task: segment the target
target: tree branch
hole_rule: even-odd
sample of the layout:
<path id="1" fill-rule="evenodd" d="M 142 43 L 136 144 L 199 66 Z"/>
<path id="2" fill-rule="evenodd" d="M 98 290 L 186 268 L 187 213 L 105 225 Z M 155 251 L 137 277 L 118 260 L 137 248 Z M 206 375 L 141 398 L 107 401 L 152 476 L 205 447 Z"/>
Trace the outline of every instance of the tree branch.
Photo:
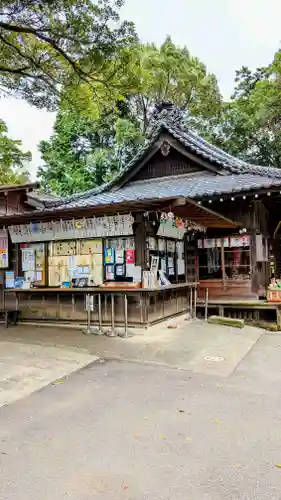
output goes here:
<path id="1" fill-rule="evenodd" d="M 11 24 L 0 21 L 0 27 L 7 31 L 13 31 L 11 32 L 21 33 L 32 34 L 40 40 L 45 42 L 49 45 L 54 48 L 54 50 L 62 56 L 72 67 L 77 74 L 81 77 L 85 76 L 89 77 L 89 75 L 83 71 L 69 55 L 51 38 L 44 35 L 37 29 L 26 26 L 22 26 L 16 25 Z"/>
<path id="2" fill-rule="evenodd" d="M 43 73 L 48 77 L 55 83 L 57 83 L 56 79 L 50 74 L 45 70 L 43 69 L 42 68 L 38 62 L 30 56 L 29 56 L 21 51 L 18 47 L 7 40 L 0 34 L 0 40 L 2 40 L 2 42 L 14 50 L 24 59 L 25 59 L 29 60 L 31 64 L 32 64 Z"/>
<path id="3" fill-rule="evenodd" d="M 30 66 L 25 66 L 21 68 L 12 68 L 0 65 L 0 72 L 5 72 L 9 73 L 18 74 L 23 76 L 34 77 L 34 75 L 26 73 L 25 70 L 30 69 Z"/>

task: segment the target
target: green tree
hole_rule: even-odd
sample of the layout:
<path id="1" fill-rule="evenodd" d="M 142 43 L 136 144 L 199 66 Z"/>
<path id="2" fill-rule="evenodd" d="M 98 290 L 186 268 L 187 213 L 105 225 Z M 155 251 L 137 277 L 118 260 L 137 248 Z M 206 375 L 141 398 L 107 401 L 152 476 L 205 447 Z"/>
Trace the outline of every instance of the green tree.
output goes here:
<path id="1" fill-rule="evenodd" d="M 139 120 L 141 130 L 145 132 L 149 123 L 152 111 L 156 105 L 164 101 L 170 101 L 192 116 L 210 117 L 218 113 L 221 103 L 221 97 L 215 75 L 207 73 L 206 67 L 198 58 L 191 55 L 186 47 L 181 48 L 176 46 L 168 36 L 160 48 L 153 44 L 140 45 L 135 48 L 131 63 L 131 70 L 134 74 L 134 83 L 136 90 L 132 90 L 128 97 L 132 114 Z"/>
<path id="2" fill-rule="evenodd" d="M 49 141 L 42 141 L 39 146 L 44 164 L 38 171 L 39 178 L 45 186 L 55 193 L 62 196 L 85 190 L 99 185 L 109 180 L 136 151 L 138 146 L 142 139 L 141 135 L 133 123 L 124 116 L 117 110 L 95 120 L 80 113 L 76 114 L 72 111 L 62 110 L 57 117 L 53 134 Z"/>
<path id="3" fill-rule="evenodd" d="M 191 118 L 190 123 L 200 133 L 206 138 L 220 147 L 246 161 L 256 164 L 281 167 L 281 134 L 280 127 L 281 105 L 281 50 L 275 54 L 273 62 L 268 67 L 259 68 L 255 71 L 251 71 L 246 66 L 236 72 L 236 85 L 230 102 L 224 103 L 219 114 L 209 120 L 197 118 Z"/>
<path id="4" fill-rule="evenodd" d="M 91 88 L 83 83 L 76 88 L 65 88 L 68 98 L 62 101 L 52 136 L 49 141 L 43 141 L 40 146 L 44 163 L 39 172 L 39 176 L 45 185 L 58 194 L 64 195 L 99 185 L 109 179 L 133 157 L 139 144 L 143 142 L 154 106 L 165 100 L 171 100 L 189 114 L 199 117 L 208 117 L 216 115 L 220 109 L 221 99 L 215 75 L 208 75 L 205 66 L 198 59 L 191 56 L 186 48 L 177 48 L 169 37 L 160 48 L 153 45 L 140 45 L 129 51 L 125 49 L 122 53 L 122 58 L 127 58 L 128 63 L 124 72 L 118 74 L 120 93 L 113 93 L 110 99 L 98 100 Z M 74 97 L 69 98 L 71 91 Z"/>
<path id="5" fill-rule="evenodd" d="M 119 54 L 136 40 L 133 23 L 119 22 L 119 10 L 125 0 L 51 0 L 2 0 L 0 15 L 0 89 L 19 93 L 22 97 L 38 107 L 56 108 L 58 103 L 61 90 L 71 86 L 75 88 L 82 83 L 91 88 L 91 92 L 98 98 L 109 97 L 114 91 L 118 92 L 120 81 L 118 77 L 119 71 L 123 72 L 124 57 Z"/>
<path id="6" fill-rule="evenodd" d="M 27 169 L 27 165 L 31 158 L 31 153 L 22 151 L 21 146 L 21 141 L 11 139 L 7 136 L 8 130 L 4 121 L 0 119 L 0 184 L 20 184 L 28 181 L 29 177 Z"/>

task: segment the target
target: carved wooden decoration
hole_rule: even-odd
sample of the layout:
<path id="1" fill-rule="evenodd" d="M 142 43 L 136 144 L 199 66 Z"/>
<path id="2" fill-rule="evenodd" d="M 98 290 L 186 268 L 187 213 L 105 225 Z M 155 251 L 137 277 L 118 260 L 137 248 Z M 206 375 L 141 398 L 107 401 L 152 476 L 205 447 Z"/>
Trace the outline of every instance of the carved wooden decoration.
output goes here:
<path id="1" fill-rule="evenodd" d="M 164 141 L 163 144 L 162 144 L 160 149 L 163 156 L 165 156 L 165 157 L 169 155 L 171 146 L 170 145 L 167 141 Z"/>

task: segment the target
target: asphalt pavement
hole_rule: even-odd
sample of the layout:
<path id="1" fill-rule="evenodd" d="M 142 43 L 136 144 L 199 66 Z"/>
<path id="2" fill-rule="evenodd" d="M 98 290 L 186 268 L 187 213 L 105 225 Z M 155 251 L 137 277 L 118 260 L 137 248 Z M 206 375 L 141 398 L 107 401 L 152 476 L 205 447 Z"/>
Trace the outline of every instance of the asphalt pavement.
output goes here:
<path id="1" fill-rule="evenodd" d="M 79 500 L 281 500 L 281 451 L 280 338 L 279 334 L 262 335 L 230 375 L 220 376 L 167 367 L 124 361 L 97 361 L 56 384 L 52 384 L 16 402 L 0 408 L 0 500 L 58 500 L 62 499 Z"/>

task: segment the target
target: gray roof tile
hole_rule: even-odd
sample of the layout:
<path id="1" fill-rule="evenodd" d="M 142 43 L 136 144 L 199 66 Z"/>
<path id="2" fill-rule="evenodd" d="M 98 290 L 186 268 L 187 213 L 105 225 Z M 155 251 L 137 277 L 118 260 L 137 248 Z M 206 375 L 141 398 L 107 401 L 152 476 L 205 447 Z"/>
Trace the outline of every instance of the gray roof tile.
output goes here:
<path id="1" fill-rule="evenodd" d="M 268 189 L 276 187 L 281 187 L 281 178 L 279 179 L 247 173 L 248 174 L 228 175 L 224 176 L 216 175 L 204 175 L 200 174 L 195 176 L 184 175 L 178 176 L 158 178 L 132 182 L 117 190 L 113 191 L 106 191 L 99 194 L 82 197 L 62 205 L 58 209 L 66 209 L 102 205 L 107 205 L 115 203 L 145 201 L 145 200 L 180 197 L 184 197 L 193 199 L 218 195 L 223 195 L 231 193 L 236 194 L 262 188 Z"/>
<path id="2" fill-rule="evenodd" d="M 127 166 L 120 171 L 114 179 L 110 182 L 81 194 L 74 195 L 63 200 L 48 203 L 49 207 L 65 209 L 69 208 L 91 206 L 103 204 L 119 203 L 125 201 L 134 201 L 147 199 L 180 196 L 195 198 L 241 192 L 257 189 L 281 186 L 281 169 L 276 168 L 253 165 L 236 158 L 209 143 L 189 129 L 170 119 L 168 113 L 163 113 L 155 124 L 147 141 Z M 193 177 L 180 176 L 176 177 L 152 179 L 128 183 L 118 189 L 118 184 L 144 157 L 161 133 L 165 131 L 169 133 L 182 144 L 198 155 L 223 168 L 229 175 L 210 175 L 203 173 Z"/>

